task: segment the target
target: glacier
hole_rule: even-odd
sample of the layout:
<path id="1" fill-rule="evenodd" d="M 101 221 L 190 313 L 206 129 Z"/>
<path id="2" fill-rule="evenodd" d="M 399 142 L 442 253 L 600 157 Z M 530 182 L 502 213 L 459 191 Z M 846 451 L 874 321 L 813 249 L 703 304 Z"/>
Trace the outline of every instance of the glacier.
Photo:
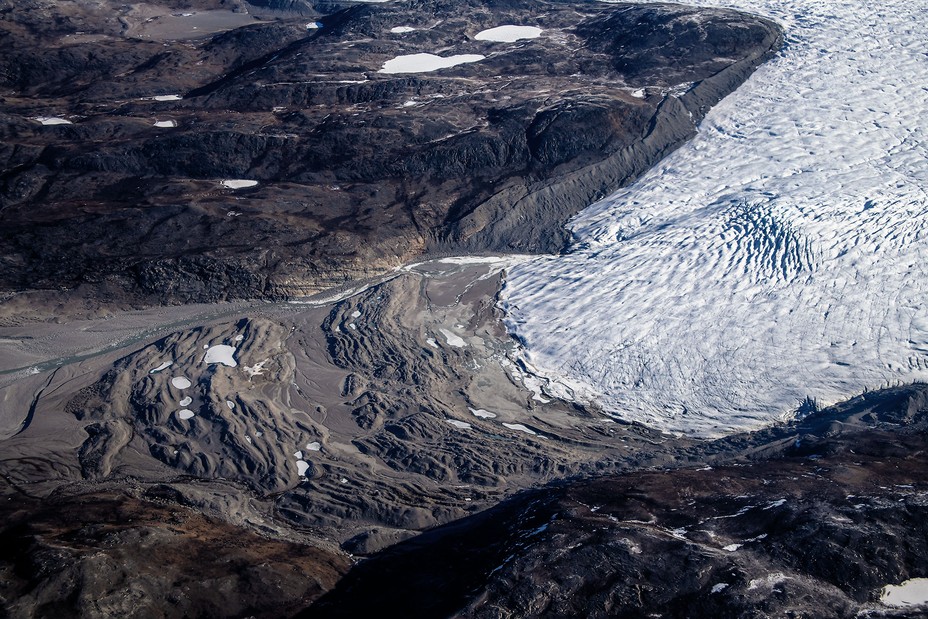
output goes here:
<path id="1" fill-rule="evenodd" d="M 783 50 L 708 114 L 695 137 L 630 186 L 587 208 L 569 224 L 576 240 L 568 254 L 523 262 L 510 268 L 500 300 L 509 330 L 521 341 L 521 362 L 548 383 L 548 390 L 562 397 L 597 402 L 608 414 L 670 432 L 710 437 L 761 426 L 790 417 L 807 397 L 825 405 L 873 388 L 928 378 L 928 46 L 928 2 L 803 0 L 732 0 L 727 2 L 697 1 L 691 4 L 741 9 L 776 19 L 787 31 Z"/>

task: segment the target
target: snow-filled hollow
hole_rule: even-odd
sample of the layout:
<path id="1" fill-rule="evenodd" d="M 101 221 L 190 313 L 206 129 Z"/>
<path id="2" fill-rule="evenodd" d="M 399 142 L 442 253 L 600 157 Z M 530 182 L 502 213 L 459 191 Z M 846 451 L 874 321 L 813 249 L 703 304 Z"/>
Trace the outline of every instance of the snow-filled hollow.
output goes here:
<path id="1" fill-rule="evenodd" d="M 171 378 L 171 382 L 172 386 L 178 389 L 183 390 L 188 388 L 192 385 L 191 381 L 187 378 L 183 376 L 176 376 Z"/>
<path id="2" fill-rule="evenodd" d="M 410 73 L 431 72 L 468 63 L 478 62 L 484 59 L 484 55 L 472 54 L 466 54 L 443 57 L 427 53 L 419 53 L 407 55 L 401 55 L 385 62 L 379 72 L 387 74 L 397 74 Z"/>
<path id="3" fill-rule="evenodd" d="M 234 357 L 235 347 L 228 345 L 215 345 L 208 348 L 203 360 L 204 364 L 221 364 L 230 367 L 236 367 L 238 364 Z"/>
<path id="4" fill-rule="evenodd" d="M 833 0 L 811 3 L 800 0 L 696 0 L 695 5 L 732 7 L 770 16 L 785 26 L 788 44 L 743 85 L 709 112 L 697 135 L 630 186 L 587 208 L 569 224 L 577 240 L 566 256 L 540 258 L 511 267 L 501 297 L 508 329 L 526 343 L 522 360 L 546 379 L 546 389 L 563 397 L 598 401 L 610 414 L 671 432 L 710 437 L 762 426 L 791 416 L 807 397 L 822 405 L 846 399 L 865 390 L 928 378 L 928 165 L 928 61 L 923 48 L 928 36 L 928 5 L 897 0 L 876 4 Z"/>
<path id="5" fill-rule="evenodd" d="M 503 25 L 496 27 L 484 30 L 475 35 L 475 39 L 480 41 L 499 42 L 515 42 L 521 40 L 538 38 L 544 31 L 540 28 L 532 26 Z"/>

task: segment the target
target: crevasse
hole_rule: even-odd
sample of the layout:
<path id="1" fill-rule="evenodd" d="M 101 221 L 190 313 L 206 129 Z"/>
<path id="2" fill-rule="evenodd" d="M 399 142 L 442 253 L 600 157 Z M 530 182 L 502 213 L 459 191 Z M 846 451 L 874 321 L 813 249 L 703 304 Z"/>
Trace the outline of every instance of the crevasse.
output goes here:
<path id="1" fill-rule="evenodd" d="M 807 396 L 827 404 L 871 388 L 928 377 L 928 47 L 928 2 L 750 1 L 694 3 L 727 6 L 768 15 L 785 26 L 788 38 L 783 51 L 710 112 L 694 138 L 631 186 L 589 207 L 570 224 L 579 241 L 569 255 L 528 261 L 511 268 L 502 297 L 508 328 L 524 342 L 523 359 L 543 375 L 582 397 L 594 397 L 609 413 L 670 431 L 712 436 L 762 425 L 792 413 Z"/>

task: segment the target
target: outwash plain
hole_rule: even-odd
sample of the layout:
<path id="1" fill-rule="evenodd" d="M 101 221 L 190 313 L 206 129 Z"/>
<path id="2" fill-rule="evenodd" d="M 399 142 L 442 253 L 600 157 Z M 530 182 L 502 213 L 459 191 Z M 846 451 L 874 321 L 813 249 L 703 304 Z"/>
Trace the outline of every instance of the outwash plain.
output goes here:
<path id="1" fill-rule="evenodd" d="M 914 383 L 866 393 L 831 407 L 796 401 L 796 415 L 756 430 L 703 440 L 630 421 L 589 401 L 575 401 L 525 363 L 523 342 L 507 331 L 500 296 L 509 270 L 538 256 L 572 251 L 567 222 L 585 207 L 634 181 L 692 137 L 705 114 L 781 50 L 786 34 L 774 20 L 739 12 L 677 5 L 503 0 L 340 2 L 198 0 L 139 3 L 0 1 L 0 606 L 2 617 L 442 617 L 615 616 L 716 617 L 922 617 L 928 564 L 928 387 Z"/>

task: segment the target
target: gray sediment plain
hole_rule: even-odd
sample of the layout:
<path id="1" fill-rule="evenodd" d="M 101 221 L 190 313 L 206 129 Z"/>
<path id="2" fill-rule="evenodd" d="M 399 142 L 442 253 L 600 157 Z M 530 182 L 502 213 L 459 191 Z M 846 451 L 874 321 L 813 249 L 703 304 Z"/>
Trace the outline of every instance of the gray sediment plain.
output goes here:
<path id="1" fill-rule="evenodd" d="M 204 321 L 201 308 L 178 308 L 162 335 L 151 316 L 170 317 L 169 310 L 117 314 L 107 320 L 84 322 L 71 338 L 56 324 L 34 324 L 29 331 L 46 346 L 24 351 L 17 327 L 3 328 L 0 343 L 12 367 L 27 360 L 46 369 L 9 371 L 0 390 L 3 456 L 0 465 L 10 536 L 24 527 L 30 530 L 24 556 L 46 562 L 47 569 L 25 568 L 8 555 L 2 568 L 20 574 L 2 593 L 11 616 L 27 616 L 45 600 L 80 600 L 67 607 L 95 617 L 129 612 L 131 599 L 95 606 L 99 588 L 84 585 L 97 564 L 85 552 L 46 554 L 47 537 L 92 526 L 104 504 L 137 513 L 168 508 L 188 514 L 182 520 L 205 518 L 274 543 L 300 544 L 345 571 L 350 555 L 369 555 L 424 530 L 475 513 L 520 490 L 573 475 L 619 470 L 631 464 L 665 462 L 681 456 L 657 431 L 616 423 L 597 411 L 547 397 L 542 387 L 526 388 L 510 355 L 515 345 L 503 328 L 495 301 L 506 259 L 493 263 L 435 262 L 408 267 L 336 301 L 265 304 L 260 308 L 213 307 L 218 315 Z M 141 560 L 149 545 L 137 543 L 138 531 L 124 521 L 110 540 L 122 553 L 114 565 Z M 151 542 L 184 546 L 175 527 L 162 532 L 154 521 Z M 109 325 L 122 336 L 124 344 L 101 346 Z M 192 608 L 204 612 L 214 600 L 201 590 Z M 307 605 L 313 598 L 297 586 L 289 603 Z M 207 357 L 217 345 L 235 351 L 210 364 Z M 82 520 L 71 511 L 88 502 L 98 506 Z M 125 574 L 109 584 L 115 597 L 132 575 Z M 146 582 L 145 599 L 171 582 Z M 78 522 L 54 520 L 56 504 Z M 178 562 L 164 567 L 169 574 L 183 570 Z M 63 358 L 49 341 L 55 341 L 70 354 Z M 169 604 L 167 615 L 182 608 Z"/>
<path id="2" fill-rule="evenodd" d="M 923 385 L 878 392 L 779 426 L 711 441 L 668 435 L 610 418 L 594 407 L 558 400 L 519 366 L 495 300 L 511 257 L 492 261 L 440 260 L 408 267 L 329 298 L 242 308 L 218 306 L 212 319 L 189 313 L 159 327 L 130 312 L 90 325 L 70 344 L 58 325 L 46 326 L 73 354 L 57 361 L 51 348 L 33 351 L 31 359 L 59 366 L 30 374 L 20 371 L 4 375 L 0 472 L 3 516 L 0 597 L 9 616 L 176 616 L 184 615 L 281 616 L 309 607 L 310 616 L 358 616 L 386 604 L 415 616 L 583 613 L 583 587 L 608 587 L 595 603 L 603 614 L 672 608 L 678 616 L 725 616 L 758 609 L 810 612 L 821 595 L 842 608 L 900 616 L 918 616 L 879 605 L 879 587 L 920 574 L 924 556 L 897 541 L 907 530 L 921 540 L 926 488 L 921 480 L 928 396 Z M 124 344 L 80 354 L 90 331 L 108 324 L 123 325 Z M 698 565 L 733 584 L 732 595 L 702 598 L 712 582 Z M 3 328 L 0 349 L 23 355 L 18 342 Z M 766 538 L 745 555 L 721 547 Z M 609 565 L 606 573 L 590 568 L 591 552 Z M 651 548 L 663 558 L 651 563 L 638 547 Z M 788 593 L 767 597 L 753 582 Z M 430 594 L 404 594 L 404 583 Z"/>

